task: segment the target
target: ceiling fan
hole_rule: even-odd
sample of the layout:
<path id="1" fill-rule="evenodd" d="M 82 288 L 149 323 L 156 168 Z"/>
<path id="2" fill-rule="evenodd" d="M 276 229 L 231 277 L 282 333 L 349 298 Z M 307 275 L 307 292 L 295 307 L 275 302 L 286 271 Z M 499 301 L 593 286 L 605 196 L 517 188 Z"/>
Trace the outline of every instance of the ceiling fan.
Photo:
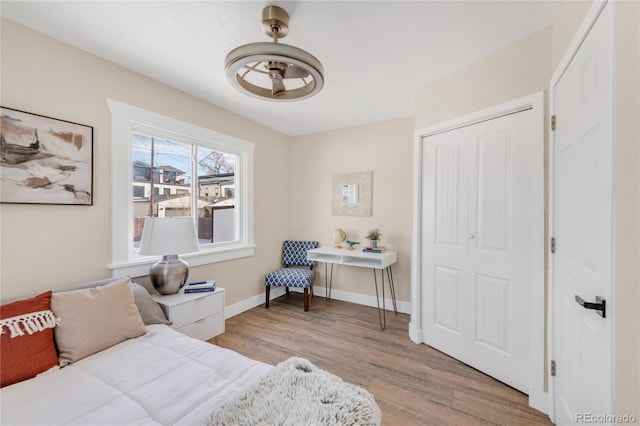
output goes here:
<path id="1" fill-rule="evenodd" d="M 267 6 L 262 13 L 262 27 L 264 32 L 272 38 L 272 42 L 262 42 L 252 43 L 240 46 L 229 52 L 225 59 L 225 67 L 229 82 L 243 93 L 257 98 L 278 101 L 289 101 L 305 99 L 314 95 L 320 91 L 324 84 L 324 69 L 319 60 L 307 52 L 294 46 L 278 43 L 279 39 L 285 37 L 289 31 L 288 23 L 289 17 L 286 11 L 277 6 Z"/>

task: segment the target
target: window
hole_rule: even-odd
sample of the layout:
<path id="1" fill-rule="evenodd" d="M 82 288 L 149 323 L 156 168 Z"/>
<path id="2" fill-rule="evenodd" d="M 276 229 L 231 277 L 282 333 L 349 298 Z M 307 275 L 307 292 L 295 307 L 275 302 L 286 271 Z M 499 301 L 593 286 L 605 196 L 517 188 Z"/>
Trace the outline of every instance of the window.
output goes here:
<path id="1" fill-rule="evenodd" d="M 108 100 L 112 118 L 112 157 L 120 161 L 112 161 L 112 263 L 106 266 L 113 270 L 113 275 L 147 275 L 149 265 L 158 259 L 138 255 L 138 246 L 146 218 L 184 216 L 192 217 L 198 233 L 200 252 L 182 255 L 192 266 L 253 255 L 253 158 L 254 144 L 200 127 L 114 101 Z M 122 163 L 126 161 L 130 165 L 124 174 Z"/>
<path id="2" fill-rule="evenodd" d="M 145 187 L 143 186 L 138 185 L 134 185 L 133 190 L 133 197 L 136 198 L 144 198 L 145 196 Z"/>
<path id="3" fill-rule="evenodd" d="M 195 218 L 198 237 L 201 245 L 235 241 L 237 237 L 234 196 L 236 155 L 212 149 L 197 142 L 181 142 L 154 136 L 150 130 L 145 133 L 134 131 L 132 135 L 132 168 L 134 176 L 133 189 L 135 198 L 139 198 L 140 182 L 149 187 L 149 194 L 154 194 L 143 200 L 137 199 L 137 206 L 133 211 L 133 247 L 138 249 L 146 217 L 157 217 L 194 216 L 192 212 L 196 212 Z M 209 188 L 213 186 L 218 187 L 225 185 L 225 196 L 219 197 L 219 191 L 215 191 L 215 196 L 209 196 Z M 139 176 L 149 176 L 146 182 Z M 191 178 L 195 170 L 196 179 Z M 153 181 L 149 177 L 152 175 L 156 177 Z M 141 169 L 148 170 L 140 174 Z"/>

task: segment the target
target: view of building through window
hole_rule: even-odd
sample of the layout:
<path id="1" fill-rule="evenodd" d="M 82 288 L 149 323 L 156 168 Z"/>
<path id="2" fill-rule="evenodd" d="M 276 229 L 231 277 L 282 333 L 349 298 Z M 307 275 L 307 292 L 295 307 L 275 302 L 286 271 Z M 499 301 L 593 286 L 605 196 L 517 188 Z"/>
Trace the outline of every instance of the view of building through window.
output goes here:
<path id="1" fill-rule="evenodd" d="M 180 142 L 134 132 L 132 141 L 133 179 L 133 239 L 134 247 L 138 248 L 146 217 L 161 217 L 192 216 L 192 209 L 196 210 L 198 238 L 201 244 L 209 244 L 236 240 L 235 211 L 235 177 L 236 159 L 234 155 L 214 150 L 196 143 Z"/>

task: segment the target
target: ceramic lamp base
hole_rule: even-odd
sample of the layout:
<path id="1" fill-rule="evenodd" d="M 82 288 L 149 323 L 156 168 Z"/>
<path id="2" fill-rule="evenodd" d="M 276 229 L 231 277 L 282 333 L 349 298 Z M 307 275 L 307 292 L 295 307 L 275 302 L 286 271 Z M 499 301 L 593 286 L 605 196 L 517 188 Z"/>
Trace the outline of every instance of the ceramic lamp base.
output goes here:
<path id="1" fill-rule="evenodd" d="M 167 295 L 177 293 L 183 287 L 187 280 L 189 272 L 189 268 L 187 262 L 179 259 L 177 255 L 165 255 L 160 261 L 152 265 L 150 272 L 150 280 L 154 288 L 161 294 Z"/>

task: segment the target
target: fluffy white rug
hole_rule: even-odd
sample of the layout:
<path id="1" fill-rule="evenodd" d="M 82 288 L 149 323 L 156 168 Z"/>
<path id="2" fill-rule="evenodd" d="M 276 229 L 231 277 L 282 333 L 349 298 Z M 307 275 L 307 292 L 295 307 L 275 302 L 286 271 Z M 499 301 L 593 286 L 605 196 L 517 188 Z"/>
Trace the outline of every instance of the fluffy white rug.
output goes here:
<path id="1" fill-rule="evenodd" d="M 207 425 L 367 425 L 381 425 L 381 412 L 372 395 L 361 387 L 345 382 L 340 378 L 314 366 L 310 361 L 302 358 L 292 357 L 278 365 L 253 387 L 248 389 L 213 413 L 207 421 Z"/>

